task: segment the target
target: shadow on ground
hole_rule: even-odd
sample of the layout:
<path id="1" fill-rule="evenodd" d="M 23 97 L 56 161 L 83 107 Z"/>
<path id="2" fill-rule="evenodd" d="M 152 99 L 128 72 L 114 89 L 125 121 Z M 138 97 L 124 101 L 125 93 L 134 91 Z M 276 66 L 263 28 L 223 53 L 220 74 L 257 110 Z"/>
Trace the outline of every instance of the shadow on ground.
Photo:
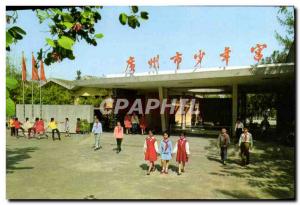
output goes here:
<path id="1" fill-rule="evenodd" d="M 220 172 L 211 172 L 210 174 L 218 176 L 232 176 L 246 179 L 250 186 L 260 191 L 279 199 L 295 199 L 295 162 L 294 157 L 295 149 L 293 148 L 276 145 L 269 143 L 263 143 L 256 141 L 254 148 L 250 155 L 250 165 L 246 167 L 239 166 L 241 162 L 240 160 L 237 147 L 235 146 L 229 150 L 227 163 Z M 216 140 L 210 140 L 210 144 L 205 148 L 208 152 L 206 156 L 208 160 L 218 162 L 216 163 L 221 163 L 219 153 L 216 147 Z M 233 198 L 246 199 L 254 198 L 248 193 L 243 193 L 237 190 L 233 191 L 222 190 L 218 189 L 216 191 Z"/>
<path id="2" fill-rule="evenodd" d="M 175 166 L 171 164 L 169 164 L 169 170 L 174 171 L 172 172 L 177 172 L 178 169 L 177 166 Z M 148 165 L 144 163 L 145 164 L 141 164 L 140 167 L 142 170 L 147 171 L 149 167 L 148 166 Z M 156 164 L 155 165 L 156 170 L 161 171 L 162 169 L 162 167 L 160 165 Z"/>
<path id="3" fill-rule="evenodd" d="M 33 167 L 26 167 L 18 166 L 18 164 L 26 159 L 28 159 L 32 157 L 28 154 L 37 150 L 39 149 L 36 147 L 28 147 L 26 148 L 17 148 L 11 149 L 7 148 L 6 155 L 6 173 L 12 173 L 16 170 L 29 169 L 33 169 Z"/>

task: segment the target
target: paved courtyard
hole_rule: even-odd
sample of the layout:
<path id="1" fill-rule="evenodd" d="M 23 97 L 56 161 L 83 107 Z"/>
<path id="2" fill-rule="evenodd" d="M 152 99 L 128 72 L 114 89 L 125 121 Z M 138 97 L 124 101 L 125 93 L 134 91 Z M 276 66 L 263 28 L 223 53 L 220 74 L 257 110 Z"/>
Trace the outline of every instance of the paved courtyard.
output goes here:
<path id="1" fill-rule="evenodd" d="M 7 161 L 6 190 L 8 199 L 289 199 L 294 197 L 294 149 L 265 144 L 255 141 L 255 146 L 251 156 L 252 163 L 247 167 L 241 167 L 237 149 L 232 145 L 229 151 L 228 165 L 222 165 L 219 160 L 219 155 L 214 138 L 203 138 L 189 137 L 191 153 L 190 161 L 186 168 L 186 173 L 180 176 L 176 174 L 175 159 L 171 161 L 169 175 L 162 175 L 156 171 L 151 176 L 146 175 L 146 165 L 143 159 L 143 145 L 145 136 L 137 135 L 126 135 L 123 144 L 123 151 L 117 155 L 113 150 L 115 146 L 115 141 L 111 133 L 104 133 L 101 139 L 102 149 L 96 152 L 92 149 L 94 137 L 87 135 L 74 135 L 69 138 L 63 136 L 61 141 L 54 141 L 50 138 L 38 140 L 34 139 L 29 140 L 22 138 L 17 139 L 7 135 Z M 171 136 L 173 146 L 178 137 Z M 162 136 L 156 136 L 160 140 Z"/>

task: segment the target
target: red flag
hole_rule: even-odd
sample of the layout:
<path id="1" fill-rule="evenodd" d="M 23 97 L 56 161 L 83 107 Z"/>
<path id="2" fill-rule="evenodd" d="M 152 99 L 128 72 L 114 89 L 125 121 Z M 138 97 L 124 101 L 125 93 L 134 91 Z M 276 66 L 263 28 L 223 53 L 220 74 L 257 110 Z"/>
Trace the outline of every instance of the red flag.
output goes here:
<path id="1" fill-rule="evenodd" d="M 41 64 L 40 67 L 40 80 L 42 81 L 46 81 L 46 75 L 45 77 L 44 67 L 43 60 L 41 60 L 40 63 Z"/>
<path id="2" fill-rule="evenodd" d="M 36 66 L 36 62 L 34 58 L 33 53 L 32 52 L 32 80 L 39 80 L 38 72 Z"/>
<path id="3" fill-rule="evenodd" d="M 24 53 L 22 53 L 22 81 L 26 81 L 26 64 L 25 60 Z"/>

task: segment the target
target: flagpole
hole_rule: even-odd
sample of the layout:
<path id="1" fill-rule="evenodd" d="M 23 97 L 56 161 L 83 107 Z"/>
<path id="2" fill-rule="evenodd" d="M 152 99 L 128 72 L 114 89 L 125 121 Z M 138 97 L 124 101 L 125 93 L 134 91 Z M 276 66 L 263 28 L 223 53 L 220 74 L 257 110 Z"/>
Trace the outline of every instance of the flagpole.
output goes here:
<path id="1" fill-rule="evenodd" d="M 41 82 L 40 80 L 40 118 L 42 118 L 42 96 L 41 98 L 42 95 Z"/>
<path id="2" fill-rule="evenodd" d="M 33 98 L 33 79 L 32 81 L 32 120 L 34 117 L 34 111 Z"/>
<path id="3" fill-rule="evenodd" d="M 24 86 L 25 82 L 23 81 L 22 80 L 23 88 L 23 116 L 25 120 L 25 96 L 24 89 L 25 91 Z"/>
<path id="4" fill-rule="evenodd" d="M 23 116 L 25 120 L 25 87 L 24 89 L 25 84 L 26 76 L 25 78 L 26 74 L 26 70 L 24 74 L 24 70 L 23 70 L 25 65 L 23 64 L 25 64 L 24 51 L 22 51 L 22 80 L 23 96 Z"/>

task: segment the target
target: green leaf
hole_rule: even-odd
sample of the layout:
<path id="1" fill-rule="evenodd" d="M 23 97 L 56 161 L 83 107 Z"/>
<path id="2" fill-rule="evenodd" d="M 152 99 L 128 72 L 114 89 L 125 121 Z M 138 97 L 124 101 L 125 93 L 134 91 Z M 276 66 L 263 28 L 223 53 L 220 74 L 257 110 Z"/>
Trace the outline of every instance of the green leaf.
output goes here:
<path id="1" fill-rule="evenodd" d="M 71 29 L 73 27 L 73 23 L 67 22 L 65 22 L 61 23 L 69 29 Z"/>
<path id="2" fill-rule="evenodd" d="M 19 40 L 23 39 L 23 36 L 14 30 L 13 29 L 9 29 L 8 31 L 12 36 L 15 40 Z"/>
<path id="3" fill-rule="evenodd" d="M 74 20 L 73 18 L 70 14 L 66 13 L 63 13 L 62 15 L 64 19 L 64 21 L 71 22 L 75 21 Z"/>
<path id="4" fill-rule="evenodd" d="M 15 114 L 15 105 L 14 101 L 10 98 L 6 98 L 6 115 L 9 116 L 14 116 Z"/>
<path id="5" fill-rule="evenodd" d="M 92 16 L 92 12 L 88 11 L 84 11 L 84 13 L 83 11 L 81 15 L 85 18 L 89 18 L 90 16 L 91 14 Z"/>
<path id="6" fill-rule="evenodd" d="M 82 24 L 86 23 L 86 19 L 85 18 L 81 18 L 80 23 L 81 21 L 81 25 Z"/>
<path id="7" fill-rule="evenodd" d="M 135 16 L 131 15 L 133 16 L 129 16 L 128 19 L 128 24 L 131 28 L 135 29 L 137 25 L 137 21 L 138 22 Z"/>
<path id="8" fill-rule="evenodd" d="M 7 30 L 6 32 L 6 47 L 9 47 L 13 42 L 13 37 Z"/>
<path id="9" fill-rule="evenodd" d="M 136 13 L 138 12 L 138 6 L 133 6 L 131 7 L 133 12 Z"/>
<path id="10" fill-rule="evenodd" d="M 47 44 L 51 46 L 52 47 L 56 47 L 55 43 L 52 39 L 48 38 L 46 38 L 46 40 Z"/>
<path id="11" fill-rule="evenodd" d="M 15 27 L 9 28 L 15 32 L 19 33 L 20 34 L 26 35 L 26 32 L 24 30 L 17 26 L 13 26 Z"/>
<path id="12" fill-rule="evenodd" d="M 96 33 L 94 37 L 97 38 L 103 38 L 105 36 L 101 33 L 98 33 L 97 35 Z"/>
<path id="13" fill-rule="evenodd" d="M 144 12 L 144 11 L 140 13 L 142 19 L 146 20 L 150 17 L 148 17 L 148 12 Z"/>
<path id="14" fill-rule="evenodd" d="M 119 17 L 119 20 L 122 25 L 125 25 L 127 21 L 127 15 L 125 13 L 121 13 Z"/>
<path id="15" fill-rule="evenodd" d="M 66 49 L 68 50 L 72 50 L 72 46 L 74 45 L 75 41 L 72 39 L 66 36 L 62 36 L 62 37 L 58 39 L 58 43 L 61 47 Z"/>
<path id="16" fill-rule="evenodd" d="M 11 77 L 8 77 L 7 75 L 6 80 L 6 88 L 10 90 L 15 89 L 17 88 L 18 82 L 17 80 Z"/>
<path id="17" fill-rule="evenodd" d="M 60 10 L 56 8 L 51 8 L 53 9 L 49 9 L 54 13 L 60 15 L 64 15 L 64 13 Z"/>

